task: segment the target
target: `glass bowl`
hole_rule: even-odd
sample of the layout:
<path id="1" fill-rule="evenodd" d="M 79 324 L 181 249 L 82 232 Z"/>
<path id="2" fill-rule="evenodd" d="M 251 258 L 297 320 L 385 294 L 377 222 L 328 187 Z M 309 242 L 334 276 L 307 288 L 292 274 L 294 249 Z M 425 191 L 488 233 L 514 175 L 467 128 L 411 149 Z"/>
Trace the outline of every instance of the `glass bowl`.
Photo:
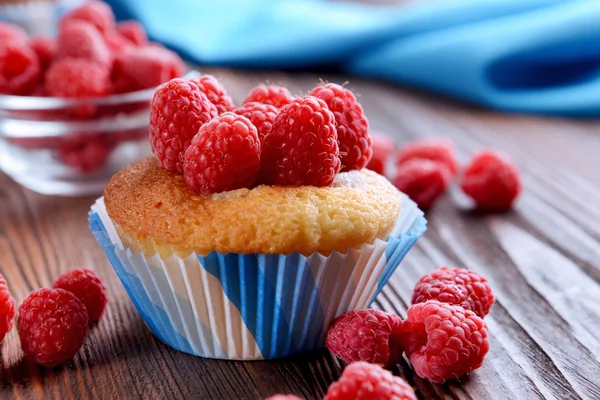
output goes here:
<path id="1" fill-rule="evenodd" d="M 75 196 L 80 195 L 95 195 L 101 193 L 108 179 L 125 166 L 149 154 L 148 132 L 150 104 L 155 88 L 128 93 L 88 99 L 67 99 L 0 95 L 0 168 L 13 179 L 27 188 L 43 194 Z"/>

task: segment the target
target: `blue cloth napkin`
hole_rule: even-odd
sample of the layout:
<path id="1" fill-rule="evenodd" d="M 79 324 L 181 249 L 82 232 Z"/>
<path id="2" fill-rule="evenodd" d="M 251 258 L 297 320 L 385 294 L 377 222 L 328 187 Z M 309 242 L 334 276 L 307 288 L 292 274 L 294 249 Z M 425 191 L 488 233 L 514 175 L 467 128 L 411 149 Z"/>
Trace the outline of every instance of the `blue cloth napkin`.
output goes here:
<path id="1" fill-rule="evenodd" d="M 422 88 L 501 110 L 572 116 L 600 116 L 600 0 L 495 0 L 425 1 L 403 6 L 379 6 L 311 0 L 108 0 L 120 19 L 136 19 L 142 22 L 153 39 L 164 43 L 196 63 L 243 67 L 282 68 L 302 68 L 334 65 L 347 72 Z"/>

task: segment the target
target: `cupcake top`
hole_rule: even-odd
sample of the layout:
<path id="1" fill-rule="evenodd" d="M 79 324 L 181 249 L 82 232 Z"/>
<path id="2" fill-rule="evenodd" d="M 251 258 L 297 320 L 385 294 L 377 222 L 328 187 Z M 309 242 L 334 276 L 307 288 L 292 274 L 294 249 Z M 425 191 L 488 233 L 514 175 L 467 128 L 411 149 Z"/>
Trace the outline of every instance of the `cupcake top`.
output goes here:
<path id="1" fill-rule="evenodd" d="M 144 252 L 147 257 L 157 253 L 164 258 L 174 254 L 184 257 L 194 252 L 202 256 L 214 250 L 221 253 L 246 253 L 287 254 L 298 252 L 307 256 L 315 252 L 327 255 L 334 251 L 345 252 L 350 248 L 356 248 L 377 238 L 386 239 L 401 211 L 401 195 L 382 175 L 364 169 L 338 173 L 330 186 L 278 186 L 260 185 L 251 189 L 245 188 L 208 195 L 200 195 L 185 182 L 181 174 L 164 169 L 153 156 L 128 167 L 114 176 L 105 189 L 105 201 L 107 212 L 115 224 L 126 247 Z"/>

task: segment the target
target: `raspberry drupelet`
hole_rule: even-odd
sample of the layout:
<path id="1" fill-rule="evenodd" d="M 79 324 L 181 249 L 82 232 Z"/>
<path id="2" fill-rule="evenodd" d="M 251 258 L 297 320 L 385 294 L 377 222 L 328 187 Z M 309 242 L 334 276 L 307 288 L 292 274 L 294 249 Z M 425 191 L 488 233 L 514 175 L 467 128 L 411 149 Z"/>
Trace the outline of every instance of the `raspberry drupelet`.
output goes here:
<path id="1" fill-rule="evenodd" d="M 293 98 L 288 89 L 277 85 L 266 85 L 262 84 L 254 88 L 246 98 L 243 103 L 245 104 L 253 102 L 257 102 L 271 105 L 277 108 L 281 108 L 290 103 Z"/>

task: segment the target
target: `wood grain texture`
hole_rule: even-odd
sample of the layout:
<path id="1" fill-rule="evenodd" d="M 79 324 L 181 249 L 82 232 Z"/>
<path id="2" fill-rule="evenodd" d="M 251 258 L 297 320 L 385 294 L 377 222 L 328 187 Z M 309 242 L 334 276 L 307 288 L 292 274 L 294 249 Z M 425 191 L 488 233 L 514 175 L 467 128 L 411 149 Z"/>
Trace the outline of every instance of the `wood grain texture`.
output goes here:
<path id="1" fill-rule="evenodd" d="M 600 123 L 501 114 L 421 94 L 384 83 L 353 79 L 350 85 L 363 104 L 373 129 L 388 132 L 400 143 L 420 137 L 446 136 L 454 140 L 463 163 L 476 150 L 490 146 L 508 152 L 523 170 L 524 192 L 513 212 L 503 215 L 480 215 L 470 211 L 465 197 L 454 187 L 429 215 L 429 230 L 404 261 L 375 303 L 375 307 L 405 316 L 414 283 L 423 274 L 446 264 L 475 269 L 489 278 L 498 298 L 487 320 L 490 329 L 491 351 L 482 368 L 461 381 L 435 385 L 416 377 L 405 359 L 394 371 L 416 388 L 421 399 L 600 399 L 600 208 Z M 300 357 L 270 362 L 234 362 L 200 359 L 170 349 L 151 336 L 89 230 L 86 219 L 93 198 L 71 199 L 41 196 L 24 189 L 0 174 L 0 268 L 19 304 L 31 290 L 50 285 L 59 274 L 73 267 L 84 266 L 97 270 L 107 284 L 110 300 L 107 312 L 99 324 L 93 328 L 83 348 L 73 361 L 54 369 L 39 368 L 23 359 L 15 328 L 1 344 L 0 399 L 100 399 L 133 398 L 261 399 L 277 393 L 294 393 L 306 399 L 321 399 L 330 383 L 339 377 L 343 365 L 324 351 Z M 236 101 L 240 101 L 253 85 L 263 82 L 286 83 L 294 93 L 307 93 L 321 76 L 335 82 L 345 82 L 348 77 L 249 71 L 207 70 L 221 78 Z"/>

